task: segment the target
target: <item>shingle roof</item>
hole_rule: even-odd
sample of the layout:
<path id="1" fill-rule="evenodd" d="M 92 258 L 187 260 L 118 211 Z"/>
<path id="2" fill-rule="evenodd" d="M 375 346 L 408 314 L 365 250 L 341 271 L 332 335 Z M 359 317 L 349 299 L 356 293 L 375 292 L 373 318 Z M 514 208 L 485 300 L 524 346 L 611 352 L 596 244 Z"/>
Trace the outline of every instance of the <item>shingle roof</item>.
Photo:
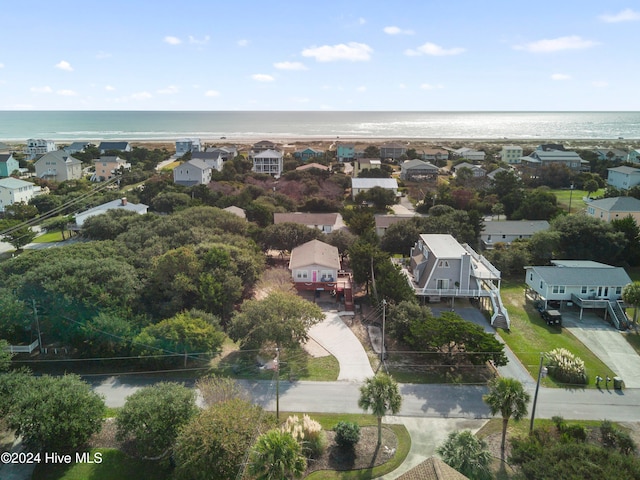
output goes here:
<path id="1" fill-rule="evenodd" d="M 399 480 L 470 480 L 466 476 L 451 467 L 439 458 L 432 456 L 405 473 L 396 478 Z"/>
<path id="2" fill-rule="evenodd" d="M 12 154 L 0 154 L 0 162 L 5 163 L 11 158 Z"/>
<path id="3" fill-rule="evenodd" d="M 415 169 L 427 169 L 436 171 L 440 170 L 436 166 L 428 162 L 417 159 L 409 160 L 403 162 L 401 166 L 402 170 Z"/>
<path id="4" fill-rule="evenodd" d="M 626 174 L 640 174 L 640 169 L 626 166 L 621 166 L 619 167 L 609 168 L 606 170 Z"/>
<path id="5" fill-rule="evenodd" d="M 340 269 L 339 253 L 337 247 L 325 243 L 318 240 L 312 240 L 293 249 L 291 255 L 289 266 L 290 270 L 311 265 L 318 265 L 337 270 Z"/>
<path id="6" fill-rule="evenodd" d="M 307 225 L 333 225 L 337 222 L 338 213 L 314 213 L 294 212 L 292 213 L 274 213 L 274 224 L 287 223 L 286 222 Z"/>
<path id="7" fill-rule="evenodd" d="M 548 221 L 532 221 L 524 220 L 522 221 L 489 221 L 484 223 L 484 229 L 482 233 L 496 235 L 500 234 L 509 235 L 519 234 L 530 235 L 539 231 L 546 230 L 550 227 Z"/>
<path id="8" fill-rule="evenodd" d="M 524 268 L 534 270 L 548 285 L 581 286 L 599 286 L 603 285 L 616 286 L 623 286 L 631 283 L 631 279 L 622 267 L 613 267 L 609 268 L 599 267 L 561 266 L 533 266 Z"/>
<path id="9" fill-rule="evenodd" d="M 365 188 L 372 188 L 377 186 L 388 189 L 397 189 L 398 187 L 397 180 L 389 178 L 352 178 L 352 188 L 360 189 Z"/>
<path id="10" fill-rule="evenodd" d="M 640 200 L 633 197 L 622 196 L 624 197 L 613 197 L 596 200 L 594 200 L 588 204 L 593 206 L 608 212 L 640 212 Z"/>

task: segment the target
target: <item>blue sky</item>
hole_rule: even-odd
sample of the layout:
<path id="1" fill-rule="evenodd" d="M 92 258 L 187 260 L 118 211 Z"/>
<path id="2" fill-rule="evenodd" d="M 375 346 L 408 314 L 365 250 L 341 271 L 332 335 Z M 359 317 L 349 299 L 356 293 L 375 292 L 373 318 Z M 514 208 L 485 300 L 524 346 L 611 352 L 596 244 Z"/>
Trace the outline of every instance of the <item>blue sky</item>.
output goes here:
<path id="1" fill-rule="evenodd" d="M 0 110 L 284 110 L 539 110 L 640 110 L 640 57 L 640 2 L 611 0 L 501 1 L 488 0 L 344 1 L 181 0 L 39 1 L 24 0 L 3 3 L 0 36 Z"/>

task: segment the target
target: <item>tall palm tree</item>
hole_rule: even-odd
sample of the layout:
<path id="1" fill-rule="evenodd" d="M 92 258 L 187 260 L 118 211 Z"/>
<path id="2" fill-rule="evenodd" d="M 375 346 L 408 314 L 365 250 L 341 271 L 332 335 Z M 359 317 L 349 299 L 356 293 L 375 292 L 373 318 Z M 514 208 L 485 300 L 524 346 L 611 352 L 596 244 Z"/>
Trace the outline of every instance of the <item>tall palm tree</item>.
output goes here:
<path id="1" fill-rule="evenodd" d="M 529 393 L 525 390 L 523 384 L 518 380 L 511 378 L 498 377 L 489 382 L 489 393 L 483 396 L 483 400 L 489 407 L 492 415 L 496 415 L 499 412 L 502 416 L 503 422 L 502 427 L 501 458 L 504 462 L 506 436 L 509 419 L 513 417 L 516 421 L 521 419 L 528 413 L 528 403 L 531 397 Z"/>
<path id="2" fill-rule="evenodd" d="M 381 427 L 382 417 L 389 412 L 396 414 L 400 409 L 402 401 L 397 382 L 390 376 L 384 373 L 379 372 L 373 377 L 367 379 L 360 389 L 360 397 L 357 405 L 365 411 L 370 410 L 377 417 L 378 425 L 378 445 L 381 445 Z"/>
<path id="3" fill-rule="evenodd" d="M 634 307 L 633 324 L 637 332 L 638 324 L 638 313 L 640 309 L 640 282 L 635 282 L 625 286 L 622 291 L 622 298 L 624 302 Z"/>
<path id="4" fill-rule="evenodd" d="M 486 480 L 492 478 L 489 468 L 491 460 L 491 453 L 488 451 L 486 442 L 478 438 L 469 430 L 450 432 L 446 442 L 437 448 L 437 452 L 445 463 L 464 475 L 475 480 Z"/>
<path id="5" fill-rule="evenodd" d="M 302 447 L 293 437 L 289 432 L 285 432 L 275 429 L 267 432 L 259 437 L 251 452 L 249 468 L 250 473 L 258 480 L 275 480 L 294 479 L 301 478 L 307 466 L 306 459 L 302 453 Z"/>

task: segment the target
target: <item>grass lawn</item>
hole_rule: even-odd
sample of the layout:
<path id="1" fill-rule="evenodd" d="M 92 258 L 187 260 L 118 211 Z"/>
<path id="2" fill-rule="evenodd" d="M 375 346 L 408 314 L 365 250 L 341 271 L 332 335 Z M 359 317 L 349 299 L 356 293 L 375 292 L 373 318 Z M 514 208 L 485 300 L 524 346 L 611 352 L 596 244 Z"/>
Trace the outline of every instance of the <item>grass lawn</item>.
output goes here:
<path id="1" fill-rule="evenodd" d="M 555 194 L 559 205 L 568 210 L 569 204 L 571 199 L 571 209 L 574 213 L 580 209 L 583 209 L 586 204 L 583 202 L 582 198 L 588 196 L 588 191 L 575 189 L 572 191 L 569 189 L 552 189 L 551 192 Z M 599 190 L 591 194 L 591 198 L 598 198 L 604 196 L 605 189 L 599 189 Z"/>
<path id="2" fill-rule="evenodd" d="M 595 388 L 593 381 L 596 375 L 612 377 L 616 375 L 585 346 L 565 328 L 560 329 L 546 325 L 531 302 L 526 302 L 524 292 L 525 285 L 521 282 L 503 280 L 501 288 L 501 296 L 510 316 L 511 324 L 511 332 L 499 331 L 499 335 L 512 350 L 535 379 L 538 373 L 540 354 L 560 347 L 565 348 L 583 360 L 591 383 L 590 387 Z M 549 387 L 560 386 L 564 387 L 568 385 L 559 383 L 547 376 L 542 380 L 542 384 Z"/>
<path id="3" fill-rule="evenodd" d="M 97 459 L 96 452 L 101 454 L 101 463 L 73 463 L 69 465 L 53 465 L 41 463 L 37 466 L 32 477 L 33 480 L 119 480 L 133 477 L 137 480 L 167 480 L 171 478 L 171 471 L 160 466 L 155 462 L 139 460 L 128 457 L 121 451 L 114 449 L 90 449 L 89 458 Z"/>
<path id="4" fill-rule="evenodd" d="M 636 333 L 631 333 L 630 331 L 628 332 L 623 333 L 623 336 L 627 341 L 635 350 L 640 356 L 640 334 Z"/>
<path id="5" fill-rule="evenodd" d="M 48 232 L 38 236 L 33 240 L 33 243 L 47 243 L 58 242 L 63 241 L 62 234 L 60 231 L 51 231 L 53 232 Z M 67 239 L 69 235 L 65 235 L 65 239 Z"/>

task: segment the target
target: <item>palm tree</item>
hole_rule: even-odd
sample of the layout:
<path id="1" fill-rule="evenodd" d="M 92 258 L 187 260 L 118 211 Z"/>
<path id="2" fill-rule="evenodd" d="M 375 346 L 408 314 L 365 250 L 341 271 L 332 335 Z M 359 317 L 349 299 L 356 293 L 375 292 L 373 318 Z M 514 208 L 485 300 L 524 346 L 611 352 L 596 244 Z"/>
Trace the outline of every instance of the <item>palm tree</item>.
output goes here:
<path id="1" fill-rule="evenodd" d="M 506 436 L 509 419 L 512 417 L 517 421 L 523 418 L 528 412 L 527 405 L 530 399 L 530 394 L 524 390 L 523 384 L 516 379 L 500 377 L 492 379 L 489 383 L 489 393 L 483 396 L 483 400 L 489 407 L 492 415 L 501 414 L 503 419 L 501 449 L 501 458 L 504 462 Z"/>
<path id="2" fill-rule="evenodd" d="M 306 459 L 302 453 L 302 447 L 289 432 L 285 432 L 275 429 L 267 432 L 259 437 L 251 452 L 249 471 L 258 480 L 273 480 L 294 479 L 301 478 L 307 466 Z"/>
<path id="3" fill-rule="evenodd" d="M 382 417 L 389 412 L 396 414 L 400 409 L 402 401 L 397 382 L 390 376 L 384 373 L 377 373 L 375 376 L 367 379 L 360 389 L 361 394 L 358 402 L 358 406 L 366 411 L 370 410 L 377 417 L 378 425 L 378 445 L 381 445 L 381 429 Z"/>
<path id="4" fill-rule="evenodd" d="M 464 475 L 475 480 L 483 480 L 492 478 L 489 468 L 491 460 L 491 453 L 488 451 L 486 442 L 478 438 L 469 430 L 450 433 L 445 443 L 438 447 L 437 452 L 445 463 Z"/>
<path id="5" fill-rule="evenodd" d="M 635 282 L 624 286 L 622 293 L 622 298 L 624 302 L 634 307 L 633 324 L 637 332 L 637 326 L 638 314 L 640 307 L 640 282 Z"/>

